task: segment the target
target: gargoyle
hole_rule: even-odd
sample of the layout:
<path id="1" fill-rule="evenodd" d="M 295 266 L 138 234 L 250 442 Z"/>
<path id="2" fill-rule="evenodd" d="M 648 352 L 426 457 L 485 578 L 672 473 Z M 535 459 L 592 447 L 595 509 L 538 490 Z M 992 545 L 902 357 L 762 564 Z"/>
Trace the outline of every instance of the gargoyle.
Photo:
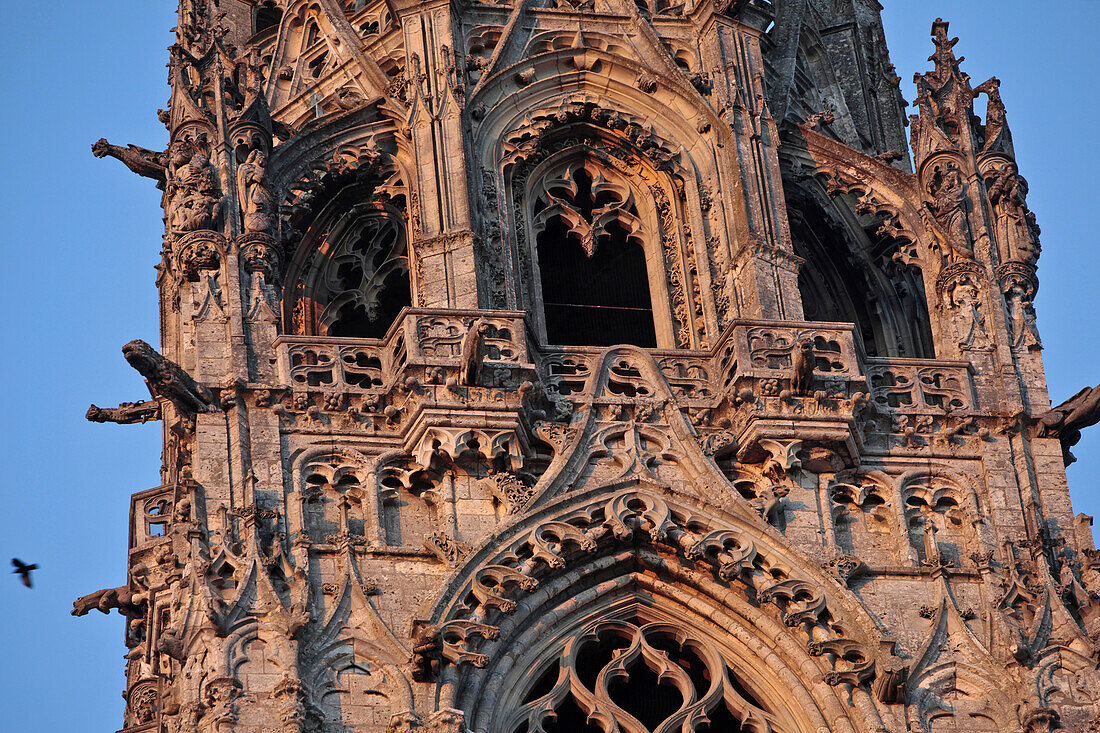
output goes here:
<path id="1" fill-rule="evenodd" d="M 164 357 L 143 340 L 135 340 L 126 344 L 122 349 L 124 357 L 131 366 L 144 376 L 151 395 L 156 399 L 164 399 L 172 402 L 181 414 L 190 416 L 198 412 L 209 412 L 218 410 L 218 403 L 213 393 L 206 387 L 198 383 L 178 365 Z"/>
<path id="2" fill-rule="evenodd" d="M 805 121 L 804 126 L 809 129 L 814 129 L 820 126 L 824 126 L 832 124 L 835 120 L 835 115 L 833 111 L 829 110 L 813 113 Z"/>
<path id="3" fill-rule="evenodd" d="M 907 158 L 906 154 L 896 150 L 888 150 L 872 157 L 883 163 L 888 164 Z"/>
<path id="4" fill-rule="evenodd" d="M 812 390 L 814 376 L 815 358 L 813 347 L 813 342 L 808 339 L 804 339 L 798 343 L 796 348 L 792 354 L 792 365 L 791 388 L 794 394 L 800 396 L 808 396 Z"/>
<path id="5" fill-rule="evenodd" d="M 158 181 L 158 186 L 162 187 L 166 184 L 168 159 L 168 154 L 164 152 L 156 152 L 131 144 L 125 148 L 107 143 L 106 139 L 102 138 L 92 145 L 92 152 L 97 158 L 110 157 L 116 158 L 127 166 L 133 172 L 144 177 Z"/>
<path id="6" fill-rule="evenodd" d="M 441 665 L 442 642 L 439 636 L 439 631 L 437 627 L 428 625 L 418 630 L 413 639 L 412 663 L 413 667 L 412 676 L 415 681 L 430 681 L 438 676 Z"/>
<path id="7" fill-rule="evenodd" d="M 85 415 L 86 419 L 92 422 L 102 423 L 109 422 L 120 424 L 144 423 L 150 420 L 161 420 L 161 410 L 159 402 L 152 400 L 140 402 L 128 402 L 122 403 L 116 408 L 101 408 L 93 404 L 89 408 Z"/>
<path id="8" fill-rule="evenodd" d="M 479 319 L 470 325 L 470 329 L 464 336 L 461 342 L 461 383 L 465 386 L 476 386 L 482 360 L 481 344 L 491 328 L 483 319 Z"/>
<path id="9" fill-rule="evenodd" d="M 1052 409 L 1033 418 L 1033 434 L 1037 437 L 1057 437 L 1062 445 L 1067 465 L 1074 460 L 1068 449 L 1081 439 L 1081 430 L 1100 422 L 1100 386 L 1084 388 L 1067 400 Z"/>
<path id="10" fill-rule="evenodd" d="M 111 609 L 118 609 L 121 614 L 134 617 L 142 615 L 141 607 L 147 600 L 147 595 L 143 592 L 131 591 L 127 586 L 103 589 L 79 598 L 74 602 L 71 614 L 75 616 L 84 616 L 94 608 L 105 614 L 109 614 Z"/>
<path id="11" fill-rule="evenodd" d="M 554 423 L 570 423 L 575 407 L 574 403 L 556 390 L 549 390 L 540 381 L 533 384 L 526 382 L 527 386 L 521 385 L 519 389 L 524 396 L 527 403 L 532 424 L 542 421 L 548 421 Z"/>

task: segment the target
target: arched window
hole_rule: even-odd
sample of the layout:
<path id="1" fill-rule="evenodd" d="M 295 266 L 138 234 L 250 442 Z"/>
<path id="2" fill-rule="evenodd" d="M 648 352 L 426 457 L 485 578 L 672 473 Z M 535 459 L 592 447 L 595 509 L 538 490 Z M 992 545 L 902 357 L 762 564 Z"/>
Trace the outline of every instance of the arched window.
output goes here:
<path id="1" fill-rule="evenodd" d="M 629 186 L 608 178 L 602 170 L 588 161 L 577 161 L 542 175 L 539 186 L 533 191 L 533 220 L 547 340 L 556 344 L 603 346 L 624 343 L 645 347 L 657 347 L 650 281 L 637 206 Z"/>
<path id="2" fill-rule="evenodd" d="M 365 494 L 357 467 L 318 463 L 309 467 L 302 490 L 304 526 L 312 537 L 323 538 L 343 532 L 364 536 L 368 522 L 363 506 Z"/>
<path id="3" fill-rule="evenodd" d="M 389 207 L 376 204 L 359 204 L 340 217 L 307 260 L 308 270 L 299 278 L 294 308 L 292 330 L 300 334 L 344 337 L 379 338 L 384 336 L 402 308 L 411 305 L 411 292 L 404 216 Z"/>
<path id="4" fill-rule="evenodd" d="M 600 621 L 565 642 L 559 656 L 534 676 L 519 708 L 509 716 L 505 729 L 510 733 L 566 733 L 603 733 L 608 730 L 655 731 L 710 731 L 763 733 L 774 729 L 775 720 L 740 680 L 715 645 L 688 632 L 682 625 L 632 619 Z M 619 722 L 615 728 L 607 727 L 611 720 Z"/>
<path id="5" fill-rule="evenodd" d="M 335 251 L 324 280 L 331 296 L 318 320 L 326 335 L 379 338 L 384 335 L 400 310 L 411 303 L 403 224 L 391 216 L 367 216 L 353 234 L 344 240 L 344 246 Z"/>
<path id="6" fill-rule="evenodd" d="M 792 188 L 787 191 L 788 217 L 795 252 L 805 260 L 799 275 L 799 286 L 805 318 L 811 321 L 855 323 L 868 356 L 934 358 L 930 321 L 921 273 L 915 268 L 902 268 L 891 259 L 898 243 L 878 231 L 880 222 L 868 220 L 866 230 L 851 211 L 840 211 L 845 202 L 822 203 L 809 192 Z"/>
<path id="7" fill-rule="evenodd" d="M 283 12 L 273 0 L 266 0 L 257 6 L 254 12 L 254 35 L 278 26 L 282 20 Z"/>

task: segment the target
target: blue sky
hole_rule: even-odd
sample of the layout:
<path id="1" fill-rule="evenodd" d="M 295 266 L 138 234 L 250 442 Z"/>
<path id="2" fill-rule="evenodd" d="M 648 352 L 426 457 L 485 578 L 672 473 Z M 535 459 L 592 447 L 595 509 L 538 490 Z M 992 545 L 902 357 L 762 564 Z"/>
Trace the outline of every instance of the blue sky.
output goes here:
<path id="1" fill-rule="evenodd" d="M 82 416 L 90 401 L 105 406 L 144 397 L 143 381 L 122 359 L 119 347 L 135 337 L 158 343 L 155 271 L 162 230 L 158 190 L 114 161 L 94 160 L 88 149 L 98 137 L 158 149 L 167 139 L 154 113 L 167 102 L 165 65 L 175 3 L 129 0 L 0 2 L 0 24 L 10 30 L 0 48 L 0 150 L 3 169 L 0 208 L 9 231 L 0 249 L 0 336 L 6 347 L 0 370 L 5 392 L 0 418 L 0 460 L 5 481 L 0 488 L 0 563 L 13 556 L 42 565 L 35 591 L 27 591 L 10 575 L 0 572 L 0 689 L 5 729 L 30 733 L 65 730 L 114 731 L 121 725 L 123 670 L 122 620 L 118 615 L 72 618 L 68 612 L 76 596 L 124 583 L 129 494 L 158 485 L 160 426 L 91 425 Z M 886 33 L 908 100 L 912 73 L 928 67 L 930 23 L 937 15 L 949 19 L 975 83 L 996 74 L 1001 80 L 1021 170 L 1030 182 L 1029 202 L 1043 229 L 1038 315 L 1051 391 L 1057 401 L 1087 384 L 1100 383 L 1100 340 L 1092 332 L 1100 289 L 1100 270 L 1094 260 L 1094 171 L 1098 170 L 1096 54 L 1092 47 L 1100 29 L 1100 2 L 1061 0 L 1055 12 L 1021 0 L 886 1 Z M 1077 512 L 1100 513 L 1096 484 L 1100 477 L 1099 426 L 1079 444 L 1069 480 Z"/>

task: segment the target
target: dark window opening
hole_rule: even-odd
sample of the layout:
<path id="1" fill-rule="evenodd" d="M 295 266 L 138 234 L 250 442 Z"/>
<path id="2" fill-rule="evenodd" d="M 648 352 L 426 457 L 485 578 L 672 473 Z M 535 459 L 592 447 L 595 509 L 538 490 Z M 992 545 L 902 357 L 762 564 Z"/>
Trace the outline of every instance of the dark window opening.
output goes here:
<path id="1" fill-rule="evenodd" d="M 556 661 L 542 673 L 522 701 L 528 703 L 533 701 L 550 693 L 558 681 L 560 672 L 560 666 Z"/>
<path id="2" fill-rule="evenodd" d="M 592 221 L 619 202 L 610 192 L 592 193 L 592 178 L 582 170 L 575 172 L 576 192 L 560 189 L 549 192 L 547 198 L 577 216 L 572 228 L 562 216 L 551 217 L 536 238 L 548 342 L 556 344 L 606 346 L 625 343 L 648 348 L 656 348 L 656 338 L 644 250 L 617 221 L 595 225 Z M 549 205 L 540 200 L 536 213 Z"/>
<path id="3" fill-rule="evenodd" d="M 380 211 L 364 213 L 340 234 L 334 236 L 331 247 L 301 280 L 294 325 L 304 334 L 357 338 L 383 338 L 403 308 L 412 305 L 411 281 L 408 267 L 403 219 L 397 213 Z M 344 365 L 370 381 L 374 376 L 373 365 L 365 361 Z"/>
<path id="4" fill-rule="evenodd" d="M 594 722 L 589 722 L 587 714 L 570 696 L 560 707 L 555 710 L 555 716 L 544 724 L 545 733 L 602 733 L 603 729 Z M 516 732 L 526 731 L 525 727 Z"/>
<path id="5" fill-rule="evenodd" d="M 789 220 L 796 253 L 806 260 L 800 271 L 798 282 L 806 321 L 854 323 L 867 355 L 874 357 L 894 356 L 924 358 L 934 358 L 933 342 L 922 277 L 919 269 L 899 267 L 892 259 L 897 243 L 887 237 L 876 234 L 877 224 L 865 231 L 850 232 L 833 220 L 812 200 L 799 196 L 797 201 L 788 201 Z"/>
<path id="6" fill-rule="evenodd" d="M 316 23 L 311 23 L 307 29 L 306 38 L 306 48 L 310 48 L 316 44 L 320 39 L 320 30 Z"/>
<path id="7" fill-rule="evenodd" d="M 322 53 L 315 59 L 308 64 L 308 66 L 311 76 L 316 79 L 321 75 L 324 70 L 325 65 L 328 59 L 327 51 Z"/>
<path id="8" fill-rule="evenodd" d="M 264 2 L 256 8 L 254 16 L 254 35 L 279 25 L 282 19 L 283 11 L 272 2 Z"/>
<path id="9" fill-rule="evenodd" d="M 638 720 L 649 730 L 656 730 L 660 724 L 678 711 L 684 703 L 684 697 L 669 679 L 663 681 L 641 660 L 627 668 L 628 676 L 614 680 L 608 687 L 608 693 L 612 700 Z"/>
<path id="10" fill-rule="evenodd" d="M 605 685 L 608 694 L 601 706 L 602 714 L 624 722 L 629 716 L 638 722 L 629 727 L 648 731 L 677 730 L 681 727 L 727 733 L 738 733 L 759 727 L 745 724 L 751 717 L 758 723 L 772 718 L 760 701 L 745 688 L 710 643 L 684 637 L 682 629 L 663 624 L 645 624 L 638 621 L 610 622 L 575 639 L 573 650 L 543 670 L 524 696 L 521 709 L 527 719 L 513 733 L 599 731 L 598 719 L 590 719 L 575 695 L 580 687 L 586 691 L 585 699 Z M 695 716 L 705 718 L 690 726 L 683 722 Z M 649 652 L 638 653 L 642 644 Z"/>
<path id="11" fill-rule="evenodd" d="M 337 317 L 328 328 L 328 336 L 368 338 L 383 338 L 402 308 L 411 305 L 410 284 L 407 272 L 394 270 L 389 273 L 375 292 L 371 294 L 372 302 L 352 301 L 346 303 L 339 308 Z"/>

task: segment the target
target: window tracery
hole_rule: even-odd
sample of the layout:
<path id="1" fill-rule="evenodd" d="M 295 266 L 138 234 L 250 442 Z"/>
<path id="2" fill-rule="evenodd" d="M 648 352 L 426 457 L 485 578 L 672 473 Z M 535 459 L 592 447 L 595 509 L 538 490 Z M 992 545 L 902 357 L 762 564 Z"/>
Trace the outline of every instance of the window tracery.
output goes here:
<path id="1" fill-rule="evenodd" d="M 841 551 L 883 565 L 897 565 L 897 559 L 894 511 L 885 488 L 873 482 L 850 480 L 834 485 L 831 490 L 834 531 L 837 545 Z"/>
<path id="2" fill-rule="evenodd" d="M 532 225 L 540 274 L 547 339 L 552 343 L 605 346 L 623 342 L 651 348 L 657 345 L 650 280 L 638 206 L 630 187 L 590 161 L 580 160 L 553 168 L 542 175 L 532 188 Z"/>
<path id="3" fill-rule="evenodd" d="M 715 646 L 678 625 L 660 622 L 646 623 L 635 619 L 599 621 L 563 643 L 559 656 L 539 674 L 524 696 L 524 702 L 507 719 L 502 729 L 512 733 L 555 733 L 559 731 L 590 731 L 594 733 L 703 730 L 760 733 L 777 730 L 775 720 L 737 678 L 729 664 Z"/>
<path id="4" fill-rule="evenodd" d="M 382 338 L 402 308 L 412 304 L 405 224 L 399 213 L 386 206 L 361 205 L 354 208 L 327 236 L 311 259 L 309 271 L 301 282 L 300 295 L 295 307 L 293 330 L 301 334 L 369 338 Z"/>
<path id="5" fill-rule="evenodd" d="M 364 507 L 366 493 L 363 487 L 362 468 L 346 465 L 334 465 L 328 462 L 318 462 L 309 465 L 301 492 L 304 525 L 310 537 L 322 542 L 330 536 L 344 533 L 363 538 L 370 523 Z"/>
<path id="6" fill-rule="evenodd" d="M 581 166 L 589 175 L 597 172 L 630 191 L 642 229 L 635 233 L 642 246 L 657 345 L 661 348 L 709 348 L 714 322 L 704 303 L 695 218 L 704 200 L 697 176 L 682 147 L 659 134 L 650 120 L 640 119 L 611 104 L 603 104 L 590 94 L 577 92 L 564 102 L 530 112 L 519 125 L 501 134 L 500 156 L 504 185 L 511 202 L 511 219 L 518 255 L 514 263 L 517 302 L 535 302 L 536 332 L 546 335 L 539 267 L 538 229 L 534 221 L 536 203 L 554 177 L 566 178 L 560 171 Z M 532 47 L 553 49 L 569 39 L 544 35 L 532 40 Z M 589 60 L 597 64 L 602 55 Z M 605 39 L 597 39 L 602 49 Z"/>

